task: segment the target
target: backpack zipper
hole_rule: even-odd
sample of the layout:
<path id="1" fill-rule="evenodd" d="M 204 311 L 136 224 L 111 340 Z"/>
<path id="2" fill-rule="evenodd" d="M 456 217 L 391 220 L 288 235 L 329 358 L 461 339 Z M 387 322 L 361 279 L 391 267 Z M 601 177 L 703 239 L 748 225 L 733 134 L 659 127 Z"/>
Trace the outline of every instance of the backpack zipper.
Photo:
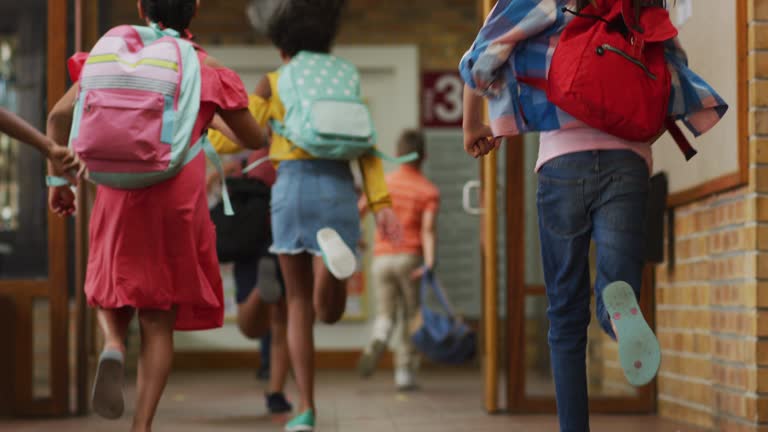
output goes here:
<path id="1" fill-rule="evenodd" d="M 618 54 L 639 67 L 647 74 L 650 79 L 656 80 L 657 76 L 654 74 L 641 62 L 620 49 L 617 48 L 609 44 L 603 44 L 597 48 L 597 54 L 601 56 L 606 52 L 604 51 L 609 51 Z"/>

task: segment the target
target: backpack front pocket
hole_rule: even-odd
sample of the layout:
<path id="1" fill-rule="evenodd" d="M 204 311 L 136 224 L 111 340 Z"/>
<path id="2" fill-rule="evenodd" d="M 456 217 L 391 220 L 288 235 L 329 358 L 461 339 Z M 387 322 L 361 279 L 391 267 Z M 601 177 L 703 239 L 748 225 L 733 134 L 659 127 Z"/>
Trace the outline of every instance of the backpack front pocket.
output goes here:
<path id="1" fill-rule="evenodd" d="M 135 90 L 100 90 L 88 92 L 83 102 L 78 136 L 73 140 L 73 147 L 91 170 L 116 173 L 161 171 L 167 168 L 171 155 L 171 145 L 167 143 L 167 135 L 172 132 L 166 124 L 173 118 L 172 106 L 167 108 L 166 98 L 162 94 Z"/>
<path id="2" fill-rule="evenodd" d="M 311 125 L 318 134 L 328 136 L 332 136 L 360 140 L 369 140 L 373 134 L 373 127 L 368 109 L 364 104 L 357 102 L 333 100 L 315 100 L 312 105 L 311 110 Z"/>

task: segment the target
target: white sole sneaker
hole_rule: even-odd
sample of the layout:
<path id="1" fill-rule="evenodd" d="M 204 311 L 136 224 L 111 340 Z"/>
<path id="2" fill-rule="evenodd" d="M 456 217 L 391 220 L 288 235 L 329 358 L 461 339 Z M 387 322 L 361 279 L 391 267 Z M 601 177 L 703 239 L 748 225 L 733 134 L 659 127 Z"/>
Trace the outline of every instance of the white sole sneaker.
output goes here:
<path id="1" fill-rule="evenodd" d="M 355 273 L 357 266 L 356 258 L 354 253 L 335 230 L 331 228 L 323 228 L 317 232 L 317 242 L 322 252 L 325 263 L 327 267 L 333 276 L 340 280 L 344 280 L 349 278 Z"/>

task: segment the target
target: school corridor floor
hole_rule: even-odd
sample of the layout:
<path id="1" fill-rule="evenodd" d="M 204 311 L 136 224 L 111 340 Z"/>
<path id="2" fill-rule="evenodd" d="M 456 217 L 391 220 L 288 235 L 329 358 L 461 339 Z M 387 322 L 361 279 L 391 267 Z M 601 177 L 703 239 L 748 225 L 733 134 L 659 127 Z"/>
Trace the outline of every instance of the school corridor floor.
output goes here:
<path id="1" fill-rule="evenodd" d="M 422 391 L 400 396 L 393 392 L 390 373 L 382 371 L 371 381 L 361 381 L 351 372 L 322 372 L 318 378 L 319 432 L 529 432 L 558 431 L 555 416 L 487 416 L 481 409 L 481 384 L 479 374 L 461 371 L 454 373 L 432 372 L 422 378 Z M 282 431 L 282 420 L 271 418 L 265 414 L 263 392 L 264 384 L 256 380 L 254 372 L 239 371 L 235 372 L 198 373 L 180 372 L 173 375 L 160 406 L 154 432 L 231 432 Z M 111 422 L 93 417 L 45 421 L 9 421 L 0 419 L 0 432 L 120 432 L 129 430 L 133 404 L 133 384 L 128 389 L 127 413 L 121 421 Z M 650 417 L 625 416 L 607 417 L 593 417 L 592 432 L 704 432 L 699 429 Z M 291 387 L 289 397 L 296 393 Z"/>

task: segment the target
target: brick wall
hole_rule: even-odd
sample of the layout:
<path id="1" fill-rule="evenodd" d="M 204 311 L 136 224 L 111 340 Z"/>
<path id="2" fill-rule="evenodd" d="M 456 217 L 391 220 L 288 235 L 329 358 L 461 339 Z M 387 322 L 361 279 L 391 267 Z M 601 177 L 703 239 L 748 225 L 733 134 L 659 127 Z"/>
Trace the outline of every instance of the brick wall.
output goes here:
<path id="1" fill-rule="evenodd" d="M 749 210 L 754 200 L 745 188 L 676 209 L 674 217 L 676 265 L 671 270 L 665 263 L 657 268 L 657 332 L 663 351 L 663 361 L 659 379 L 659 410 L 662 415 L 714 429 L 721 417 L 735 416 L 749 419 L 747 389 L 729 379 L 754 367 L 754 356 L 750 356 L 745 345 L 754 335 L 748 319 L 754 314 L 754 299 L 747 288 L 757 278 L 754 212 Z"/>
<path id="2" fill-rule="evenodd" d="M 673 269 L 664 264 L 657 269 L 657 332 L 663 349 L 663 361 L 659 379 L 659 412 L 663 416 L 723 431 L 768 431 L 768 109 L 768 0 L 748 0 L 750 103 L 750 181 L 745 187 L 676 209 L 674 219 L 676 261 Z"/>
<path id="3" fill-rule="evenodd" d="M 480 23 L 478 3 L 471 0 L 421 0 L 417 1 L 399 0 L 349 0 L 338 41 L 339 44 L 415 44 L 419 46 L 422 65 L 425 69 L 455 69 L 461 56 L 473 40 Z M 200 15 L 193 23 L 192 30 L 203 44 L 268 44 L 266 40 L 252 31 L 245 14 L 246 0 L 204 0 Z M 108 5 L 110 21 L 107 25 L 134 23 L 138 20 L 134 1 L 101 2 Z"/>

